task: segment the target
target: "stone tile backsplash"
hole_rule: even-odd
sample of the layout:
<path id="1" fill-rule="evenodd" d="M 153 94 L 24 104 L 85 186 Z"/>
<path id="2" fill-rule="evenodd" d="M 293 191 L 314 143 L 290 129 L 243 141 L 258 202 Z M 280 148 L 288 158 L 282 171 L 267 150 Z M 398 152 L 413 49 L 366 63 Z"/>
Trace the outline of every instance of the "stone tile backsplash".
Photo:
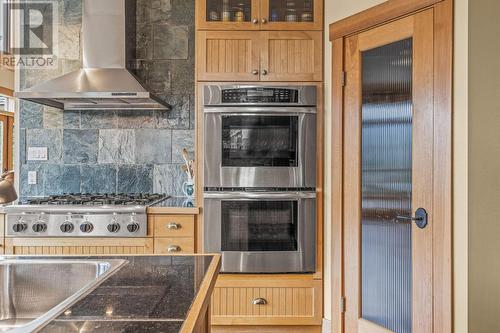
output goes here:
<path id="1" fill-rule="evenodd" d="M 194 134 L 194 0 L 137 0 L 136 59 L 130 62 L 131 67 L 146 87 L 173 106 L 170 112 L 144 110 L 130 111 L 125 110 L 63 111 L 23 101 L 20 106 L 20 127 L 21 197 L 40 196 L 67 193 L 158 192 L 182 196 L 181 183 L 187 178 L 181 169 L 182 160 L 181 151 L 186 147 L 193 154 L 195 145 Z M 81 0 L 59 0 L 59 65 L 57 69 L 45 70 L 25 70 L 21 72 L 21 86 L 26 88 L 81 67 Z M 48 161 L 26 161 L 27 147 L 48 147 Z M 28 171 L 37 171 L 37 185 L 28 185 Z"/>

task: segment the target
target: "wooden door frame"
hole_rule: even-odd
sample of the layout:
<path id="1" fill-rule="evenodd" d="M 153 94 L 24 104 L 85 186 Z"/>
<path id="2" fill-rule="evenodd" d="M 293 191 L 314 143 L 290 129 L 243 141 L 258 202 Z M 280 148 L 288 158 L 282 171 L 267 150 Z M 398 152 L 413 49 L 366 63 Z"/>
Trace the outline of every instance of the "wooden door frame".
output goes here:
<path id="1" fill-rule="evenodd" d="M 332 24 L 328 27 L 333 49 L 332 54 L 332 199 L 332 248 L 331 252 L 332 306 L 332 331 L 344 333 L 344 309 L 345 305 L 344 292 L 343 231 L 344 181 L 343 177 L 344 161 L 344 125 L 344 94 L 343 90 L 344 72 L 344 41 L 346 37 L 368 30 L 429 8 L 433 8 L 434 20 L 434 87 L 435 91 L 434 104 L 434 147 L 435 157 L 433 163 L 433 199 L 434 205 L 433 244 L 433 331 L 441 333 L 453 333 L 452 220 L 452 106 L 453 58 L 453 0 L 389 0 L 384 3 Z"/>

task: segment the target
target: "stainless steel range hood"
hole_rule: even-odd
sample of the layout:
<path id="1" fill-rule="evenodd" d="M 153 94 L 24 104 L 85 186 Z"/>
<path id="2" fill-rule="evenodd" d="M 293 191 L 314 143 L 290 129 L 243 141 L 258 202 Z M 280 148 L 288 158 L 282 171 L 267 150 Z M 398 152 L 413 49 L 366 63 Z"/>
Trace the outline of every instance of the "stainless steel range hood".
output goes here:
<path id="1" fill-rule="evenodd" d="M 32 87 L 15 95 L 21 99 L 66 110 L 121 109 L 119 110 L 142 109 L 152 109 L 169 110 L 170 106 L 146 90 L 131 72 L 126 67 L 126 0 L 83 0 L 82 37 L 83 59 L 83 69 L 75 71 Z"/>

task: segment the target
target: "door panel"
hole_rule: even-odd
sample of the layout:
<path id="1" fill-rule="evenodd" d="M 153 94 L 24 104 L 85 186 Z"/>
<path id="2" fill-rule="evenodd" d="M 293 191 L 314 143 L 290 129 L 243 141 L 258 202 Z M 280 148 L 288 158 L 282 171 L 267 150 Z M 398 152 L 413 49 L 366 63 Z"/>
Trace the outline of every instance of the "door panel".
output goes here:
<path id="1" fill-rule="evenodd" d="M 198 55 L 198 80 L 203 81 L 258 81 L 260 64 L 259 57 L 259 32 L 213 31 L 200 31 L 198 34 L 198 45 L 197 49 Z"/>
<path id="2" fill-rule="evenodd" d="M 261 33 L 263 42 L 261 53 L 261 81 L 322 81 L 322 32 L 304 31 L 284 32 L 272 31 Z"/>
<path id="3" fill-rule="evenodd" d="M 344 93 L 345 117 L 345 162 L 344 175 L 345 183 L 345 248 L 345 293 L 347 307 L 345 317 L 346 332 L 385 332 L 404 333 L 432 331 L 432 208 L 433 110 L 433 13 L 431 9 L 348 38 L 345 45 L 345 70 L 347 74 L 347 82 Z M 430 222 L 424 229 L 419 228 L 413 220 L 408 220 L 420 206 L 427 210 Z"/>

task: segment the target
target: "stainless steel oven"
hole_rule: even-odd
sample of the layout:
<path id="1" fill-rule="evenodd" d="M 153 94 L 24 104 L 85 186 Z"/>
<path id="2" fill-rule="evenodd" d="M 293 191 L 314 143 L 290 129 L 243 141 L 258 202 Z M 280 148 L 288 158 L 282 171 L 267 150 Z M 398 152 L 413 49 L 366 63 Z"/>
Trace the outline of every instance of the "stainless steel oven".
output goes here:
<path id="1" fill-rule="evenodd" d="M 205 251 L 209 253 L 222 253 L 222 272 L 229 273 L 302 273 L 315 271 L 316 251 L 316 192 L 228 192 L 204 192 L 204 229 Z"/>
<path id="2" fill-rule="evenodd" d="M 232 85 L 225 86 L 207 85 L 204 89 L 204 149 L 205 153 L 204 176 L 204 187 L 209 188 L 244 188 L 248 187 L 267 188 L 316 188 L 316 86 L 295 86 L 279 87 Z"/>

